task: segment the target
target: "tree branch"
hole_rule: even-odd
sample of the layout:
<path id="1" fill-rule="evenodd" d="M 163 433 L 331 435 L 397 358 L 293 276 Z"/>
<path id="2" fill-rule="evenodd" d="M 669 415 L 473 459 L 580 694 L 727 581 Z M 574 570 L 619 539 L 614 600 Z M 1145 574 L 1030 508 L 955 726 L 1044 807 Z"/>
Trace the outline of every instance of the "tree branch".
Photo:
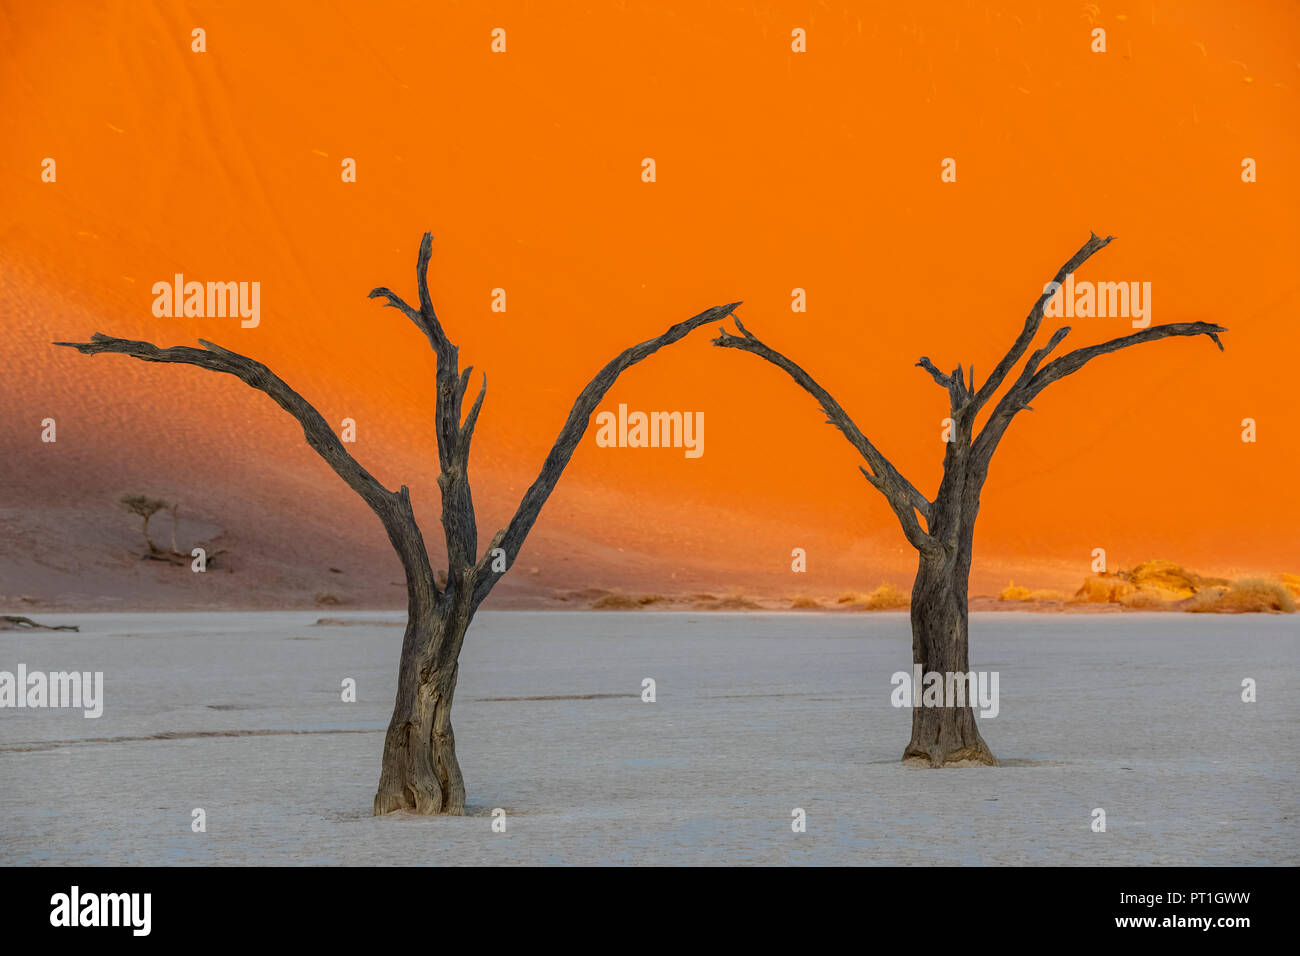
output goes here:
<path id="1" fill-rule="evenodd" d="M 1095 357 L 1147 342 L 1171 337 L 1205 335 L 1213 341 L 1221 352 L 1225 350 L 1218 334 L 1227 331 L 1225 327 L 1215 324 L 1203 322 L 1161 324 L 1100 344 L 1075 350 L 1054 360 L 1034 375 L 1029 384 L 1027 397 L 1031 399 L 1049 384 L 1077 371 Z"/>
<path id="2" fill-rule="evenodd" d="M 950 387 L 952 380 L 951 376 L 942 373 L 931 361 L 928 357 L 923 356 L 918 361 L 916 365 L 925 369 L 939 385 L 946 389 Z"/>
<path id="3" fill-rule="evenodd" d="M 411 320 L 422 331 L 426 331 L 420 312 L 414 309 L 398 296 L 385 287 L 372 289 L 367 298 L 383 297 L 387 299 L 386 306 L 397 308 Z"/>
<path id="4" fill-rule="evenodd" d="M 427 273 L 432 253 L 432 233 L 424 232 L 417 257 L 417 288 L 420 304 L 418 311 L 386 287 L 378 287 L 371 290 L 367 298 L 383 297 L 388 300 L 385 304 L 399 309 L 425 334 L 440 360 L 446 357 L 447 350 L 452 347 L 436 316 L 427 284 Z"/>
<path id="5" fill-rule="evenodd" d="M 1071 331 L 1069 327 L 1060 328 L 1052 337 L 1048 344 L 1034 353 L 1014 385 L 1004 394 L 975 442 L 975 462 L 986 467 L 993 452 L 1013 417 L 1050 384 L 1081 369 L 1085 364 L 1098 356 L 1148 342 L 1172 337 L 1206 335 L 1223 351 L 1224 347 L 1218 336 L 1227 328 L 1211 323 L 1193 322 L 1158 325 L 1096 345 L 1078 349 L 1055 359 L 1039 370 L 1040 361 Z"/>
<path id="6" fill-rule="evenodd" d="M 417 292 L 421 306 L 417 311 L 386 287 L 375 288 L 369 294 L 370 298 L 386 297 L 388 305 L 398 308 L 425 334 L 436 356 L 435 403 L 435 426 L 440 466 L 439 485 L 442 501 L 442 520 L 448 558 L 448 581 L 450 587 L 460 579 L 460 573 L 474 565 L 477 548 L 477 529 L 467 471 L 473 427 L 484 397 L 485 381 L 465 428 L 461 425 L 462 403 L 472 368 L 467 368 L 463 374 L 458 370 L 458 348 L 449 340 L 436 315 L 428 286 L 427 275 L 432 253 L 432 234 L 424 232 L 417 257 Z"/>
<path id="7" fill-rule="evenodd" d="M 491 550 L 499 547 L 505 551 L 507 569 L 513 565 L 519 550 L 585 432 L 591 415 L 622 372 L 664 347 L 677 341 L 699 326 L 724 319 L 742 303 L 737 302 L 713 308 L 672 326 L 663 334 L 626 349 L 601 369 L 578 396 L 537 478 L 524 494 L 516 512 L 506 527 L 496 535 L 477 565 L 481 572 L 491 565 Z M 502 574 L 489 572 L 479 574 L 473 601 L 474 608 L 485 598 Z"/>
<path id="8" fill-rule="evenodd" d="M 816 399 L 827 417 L 827 422 L 837 427 L 870 465 L 871 471 L 860 467 L 868 482 L 882 493 L 897 517 L 910 543 L 920 550 L 929 550 L 938 545 L 921 527 L 915 516 L 918 512 L 929 522 L 932 505 L 885 457 L 866 437 L 833 397 L 796 363 L 759 340 L 737 321 L 736 326 L 742 334 L 738 337 L 721 328 L 713 343 L 716 347 L 733 348 L 752 353 L 787 372 L 796 383 Z"/>
<path id="9" fill-rule="evenodd" d="M 75 349 L 84 355 L 119 354 L 150 362 L 185 364 L 231 375 L 267 395 L 299 422 L 307 442 L 325 461 L 378 515 L 399 555 L 413 560 L 418 571 L 432 577 L 424 547 L 410 507 L 408 490 L 404 486 L 397 492 L 388 490 L 350 455 L 324 418 L 313 406 L 262 363 L 202 340 L 203 349 L 181 346 L 161 349 L 148 342 L 115 338 L 96 332 L 88 343 L 58 342 L 52 344 Z"/>
<path id="10" fill-rule="evenodd" d="M 1053 295 L 1045 290 L 1035 303 L 1027 317 L 1022 331 L 1008 352 L 998 364 L 974 397 L 974 411 L 978 412 L 988 401 L 1000 386 L 1010 370 L 1025 353 L 1040 327 L 1044 308 Z M 1094 254 L 1114 240 L 1113 235 L 1101 240 L 1094 232 L 1083 245 L 1058 271 L 1052 281 L 1058 285 L 1063 283 L 1066 276 L 1074 272 Z"/>
<path id="11" fill-rule="evenodd" d="M 447 337 L 436 315 L 428 288 L 427 273 L 432 253 L 432 233 L 424 232 L 417 259 L 417 285 L 420 307 L 417 311 L 386 287 L 377 287 L 368 294 L 369 298 L 381 297 L 387 299 L 386 305 L 400 309 L 425 334 L 437 358 L 438 408 L 436 412 L 440 459 L 445 468 L 446 458 L 455 452 L 460 422 L 460 398 L 463 394 L 464 386 L 457 390 L 454 385 L 458 378 L 458 350 Z"/>
<path id="12" fill-rule="evenodd" d="M 971 384 L 965 381 L 963 370 L 960 364 L 951 374 L 944 374 L 926 356 L 922 356 L 915 365 L 926 370 L 937 383 L 948 391 L 950 400 L 950 409 L 955 420 L 967 421 L 968 417 L 960 414 L 970 402 L 973 388 L 973 364 L 971 368 Z"/>

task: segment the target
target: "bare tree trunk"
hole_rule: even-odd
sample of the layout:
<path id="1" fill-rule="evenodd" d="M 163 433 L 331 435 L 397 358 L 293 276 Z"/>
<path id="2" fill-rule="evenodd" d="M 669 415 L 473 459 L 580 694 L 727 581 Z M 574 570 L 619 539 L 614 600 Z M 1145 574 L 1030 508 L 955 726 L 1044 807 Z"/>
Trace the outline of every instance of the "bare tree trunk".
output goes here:
<path id="1" fill-rule="evenodd" d="M 457 658 L 472 616 L 472 576 L 458 580 L 456 589 L 444 592 L 449 598 L 435 604 L 417 592 L 410 595 L 407 624 L 399 666 L 398 691 L 385 740 L 379 785 L 374 800 L 374 815 L 381 815 L 405 808 L 424 814 L 464 815 L 466 803 L 466 790 L 455 748 L 455 738 L 451 723 L 451 711 L 458 674 Z"/>
<path id="2" fill-rule="evenodd" d="M 417 813 L 463 815 L 466 804 L 466 790 L 455 749 L 455 740 L 450 717 L 458 669 L 455 663 L 427 674 L 421 668 L 429 649 L 458 630 L 462 640 L 467 622 L 458 622 L 436 612 L 421 619 L 413 615 L 408 622 L 399 671 L 399 687 L 384 746 L 379 784 L 374 800 L 374 815 L 381 815 L 400 809 L 414 809 Z"/>
<path id="3" fill-rule="evenodd" d="M 914 665 L 920 665 L 922 675 L 932 672 L 968 674 L 968 618 L 967 595 L 968 561 L 964 570 L 954 555 L 922 553 L 912 593 L 911 615 Z M 968 699 L 962 707 L 945 698 L 943 707 L 922 706 L 922 701 L 913 699 L 912 735 L 903 755 L 903 761 L 922 761 L 928 766 L 983 764 L 996 765 L 996 760 L 977 729 L 975 715 Z"/>

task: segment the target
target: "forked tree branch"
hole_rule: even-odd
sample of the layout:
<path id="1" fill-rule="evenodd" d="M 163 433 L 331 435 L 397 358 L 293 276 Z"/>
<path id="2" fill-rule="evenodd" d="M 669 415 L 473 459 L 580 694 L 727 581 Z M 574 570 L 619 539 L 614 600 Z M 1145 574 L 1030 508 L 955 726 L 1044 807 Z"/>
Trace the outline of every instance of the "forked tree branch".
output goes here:
<path id="1" fill-rule="evenodd" d="M 722 327 L 712 343 L 717 347 L 738 349 L 752 353 L 787 372 L 794 381 L 817 400 L 827 417 L 827 422 L 837 427 L 870 465 L 871 470 L 859 467 L 869 483 L 882 493 L 897 517 L 909 542 L 922 551 L 938 546 L 921 526 L 916 517 L 917 512 L 929 522 L 932 504 L 885 457 L 867 438 L 834 398 L 795 362 L 768 346 L 747 330 L 737 317 L 735 321 L 740 334 L 735 336 Z"/>
<path id="2" fill-rule="evenodd" d="M 1205 335 L 1213 341 L 1221 352 L 1225 350 L 1218 333 L 1227 332 L 1226 327 L 1206 322 L 1174 323 L 1155 326 L 1096 345 L 1075 350 L 1054 360 L 1034 375 L 1029 384 L 1027 397 L 1031 399 L 1049 384 L 1077 371 L 1085 364 L 1098 356 L 1147 342 L 1171 337 Z"/>
<path id="3" fill-rule="evenodd" d="M 999 441 L 1017 412 L 1030 408 L 1029 403 L 1048 385 L 1079 370 L 1087 363 L 1098 356 L 1148 342 L 1172 337 L 1206 335 L 1223 351 L 1224 347 L 1218 335 L 1227 328 L 1212 323 L 1194 322 L 1158 325 L 1096 345 L 1075 350 L 1055 359 L 1039 369 L 1040 362 L 1072 329 L 1064 327 L 1055 332 L 1047 345 L 1035 352 L 1012 387 L 1005 393 L 974 443 L 973 463 L 978 467 L 986 467 Z"/>
<path id="4" fill-rule="evenodd" d="M 398 308 L 425 334 L 440 360 L 453 347 L 442 328 L 434 311 L 427 284 L 427 273 L 432 253 L 432 233 L 424 232 L 417 258 L 417 290 L 421 306 L 417 311 L 385 287 L 374 288 L 369 294 L 370 298 L 383 297 L 388 299 L 387 305 Z"/>
<path id="5" fill-rule="evenodd" d="M 462 423 L 463 400 L 468 387 L 472 366 L 460 372 L 458 366 L 458 349 L 445 334 L 433 307 L 427 276 L 432 254 L 432 234 L 424 232 L 417 257 L 417 291 L 420 307 L 415 309 L 387 287 L 373 288 L 368 297 L 387 299 L 386 304 L 401 311 L 425 334 L 436 356 L 435 399 L 435 426 L 440 464 L 439 485 L 442 501 L 442 521 L 448 558 L 448 588 L 456 587 L 463 576 L 474 569 L 477 550 L 477 527 L 468 475 L 468 462 L 473 431 L 485 396 L 486 376 L 469 414 Z"/>
<path id="6" fill-rule="evenodd" d="M 458 348 L 447 338 L 435 314 L 427 282 L 427 271 L 431 257 L 432 235 L 424 233 L 417 263 L 417 281 L 420 309 L 414 309 L 386 286 L 371 290 L 370 298 L 387 298 L 387 303 L 405 313 L 427 337 L 437 355 L 437 393 L 436 416 L 441 472 L 438 479 L 443 501 L 442 517 L 448 550 L 448 589 L 453 589 L 466 579 L 472 589 L 471 607 L 478 607 L 503 573 L 492 571 L 494 549 L 504 549 L 506 569 L 514 564 L 517 553 L 582 437 L 594 408 L 624 370 L 703 324 L 723 319 L 740 303 L 716 307 L 672 327 L 662 335 L 629 348 L 603 368 L 579 396 L 537 479 L 526 492 L 511 522 L 495 536 L 478 561 L 476 519 L 468 476 L 468 460 L 472 436 L 485 396 L 486 378 L 463 424 L 461 414 L 472 366 L 458 372 Z"/>
<path id="7" fill-rule="evenodd" d="M 915 365 L 923 368 L 930 374 L 937 384 L 946 389 L 952 384 L 952 376 L 942 373 L 931 361 L 928 357 L 922 356 Z"/>
<path id="8" fill-rule="evenodd" d="M 926 370 L 937 383 L 949 392 L 950 409 L 957 418 L 969 403 L 973 395 L 974 367 L 971 366 L 969 383 L 965 380 L 963 370 L 960 365 L 950 374 L 944 374 L 926 356 L 922 356 L 915 365 Z"/>
<path id="9" fill-rule="evenodd" d="M 462 376 L 458 368 L 458 349 L 447 337 L 436 315 L 428 287 L 427 275 L 432 253 L 432 235 L 427 231 L 422 237 L 417 260 L 417 292 L 421 308 L 415 309 L 386 287 L 374 288 L 367 297 L 388 299 L 386 304 L 401 310 L 425 335 L 437 357 L 437 403 L 435 412 L 440 461 L 443 471 L 453 470 L 468 458 L 468 441 L 461 429 L 462 400 L 467 387 L 470 368 Z"/>

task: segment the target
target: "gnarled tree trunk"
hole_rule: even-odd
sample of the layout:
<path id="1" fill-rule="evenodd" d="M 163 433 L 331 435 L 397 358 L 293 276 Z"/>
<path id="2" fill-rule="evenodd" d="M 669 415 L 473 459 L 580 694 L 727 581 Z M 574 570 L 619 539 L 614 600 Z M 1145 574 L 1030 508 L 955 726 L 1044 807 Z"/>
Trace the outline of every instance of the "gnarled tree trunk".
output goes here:
<path id="1" fill-rule="evenodd" d="M 381 815 L 404 808 L 425 814 L 464 814 L 467 793 L 456 753 L 451 711 L 458 673 L 457 655 L 470 621 L 470 616 L 452 607 L 437 608 L 412 600 L 402 647 L 395 704 L 384 744 L 379 785 L 374 800 L 374 815 Z"/>
<path id="2" fill-rule="evenodd" d="M 944 675 L 969 673 L 967 582 L 956 556 L 945 554 L 922 554 L 913 588 L 910 613 L 913 638 L 913 661 L 923 675 L 933 672 Z M 912 735 L 902 757 L 906 761 L 919 760 L 932 767 L 966 763 L 995 764 L 996 760 L 980 735 L 969 699 L 960 704 L 946 698 L 942 707 L 921 706 L 913 699 Z"/>

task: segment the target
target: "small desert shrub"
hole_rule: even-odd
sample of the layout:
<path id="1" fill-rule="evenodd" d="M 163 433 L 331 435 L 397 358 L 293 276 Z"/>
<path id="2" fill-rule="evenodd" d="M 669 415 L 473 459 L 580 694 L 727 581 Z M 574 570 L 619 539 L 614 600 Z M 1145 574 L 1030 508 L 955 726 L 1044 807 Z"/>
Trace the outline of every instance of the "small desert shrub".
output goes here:
<path id="1" fill-rule="evenodd" d="M 719 599 L 715 605 L 716 609 L 727 610 L 741 610 L 758 609 L 762 606 L 758 602 L 747 596 L 739 589 L 734 589 L 724 597 Z"/>
<path id="2" fill-rule="evenodd" d="M 631 596 L 618 592 L 611 592 L 593 600 L 590 605 L 594 609 L 632 609 L 639 606 Z"/>
<path id="3" fill-rule="evenodd" d="M 792 600 L 791 609 L 816 609 L 822 607 L 822 603 L 815 598 L 804 595 L 796 595 Z"/>
<path id="4" fill-rule="evenodd" d="M 662 595 L 652 594 L 643 594 L 638 596 L 628 595 L 618 591 L 613 591 L 598 598 L 590 604 L 593 609 L 636 609 L 667 600 Z"/>
<path id="5" fill-rule="evenodd" d="M 1029 589 L 1022 586 L 1016 586 L 1013 581 L 999 593 L 999 601 L 1024 601 L 1030 599 L 1031 593 Z"/>
<path id="6" fill-rule="evenodd" d="M 1016 586 L 1013 582 L 1009 582 L 1008 586 L 999 593 L 999 601 L 1019 601 L 1030 602 L 1053 601 L 1063 601 L 1067 598 L 1062 592 L 1046 589 L 1031 589 L 1021 586 Z"/>
<path id="7" fill-rule="evenodd" d="M 1136 589 L 1130 582 L 1116 576 L 1104 575 L 1086 578 L 1080 588 L 1070 600 L 1071 603 L 1117 603 L 1126 595 L 1133 593 Z"/>
<path id="8" fill-rule="evenodd" d="M 883 583 L 866 596 L 862 606 L 869 610 L 879 610 L 902 609 L 910 607 L 910 596 L 893 585 L 888 583 Z"/>
<path id="9" fill-rule="evenodd" d="M 1155 609 L 1164 607 L 1166 602 L 1157 592 L 1149 590 L 1138 590 L 1120 597 L 1119 602 L 1126 607 L 1133 609 Z"/>
<path id="10" fill-rule="evenodd" d="M 346 603 L 344 599 L 332 593 L 326 592 L 322 592 L 315 595 L 315 604 L 323 606 L 337 606 Z"/>
<path id="11" fill-rule="evenodd" d="M 1288 573 L 1282 573 L 1280 577 L 1282 584 L 1289 592 L 1293 598 L 1300 598 L 1300 575 Z"/>
<path id="12" fill-rule="evenodd" d="M 1286 586 L 1279 582 L 1260 578 L 1246 578 L 1235 582 L 1228 588 L 1218 588 L 1208 589 L 1197 594 L 1187 610 L 1193 612 L 1225 613 L 1274 612 L 1293 613 L 1297 610 L 1295 602 Z"/>
<path id="13" fill-rule="evenodd" d="M 1158 559 L 1141 563 L 1128 572 L 1120 573 L 1139 590 L 1165 592 L 1157 595 L 1167 600 L 1184 599 L 1192 596 L 1206 586 L 1229 583 L 1221 579 L 1208 579 L 1188 570 L 1170 560 Z"/>
<path id="14" fill-rule="evenodd" d="M 691 606 L 700 610 L 746 610 L 761 609 L 761 605 L 753 599 L 745 595 L 741 589 L 735 587 L 724 597 L 716 598 L 711 595 L 695 595 Z"/>
<path id="15" fill-rule="evenodd" d="M 836 604 L 849 605 L 868 610 L 904 609 L 910 606 L 910 596 L 890 583 L 883 583 L 870 593 L 847 591 L 840 594 L 836 600 Z"/>

